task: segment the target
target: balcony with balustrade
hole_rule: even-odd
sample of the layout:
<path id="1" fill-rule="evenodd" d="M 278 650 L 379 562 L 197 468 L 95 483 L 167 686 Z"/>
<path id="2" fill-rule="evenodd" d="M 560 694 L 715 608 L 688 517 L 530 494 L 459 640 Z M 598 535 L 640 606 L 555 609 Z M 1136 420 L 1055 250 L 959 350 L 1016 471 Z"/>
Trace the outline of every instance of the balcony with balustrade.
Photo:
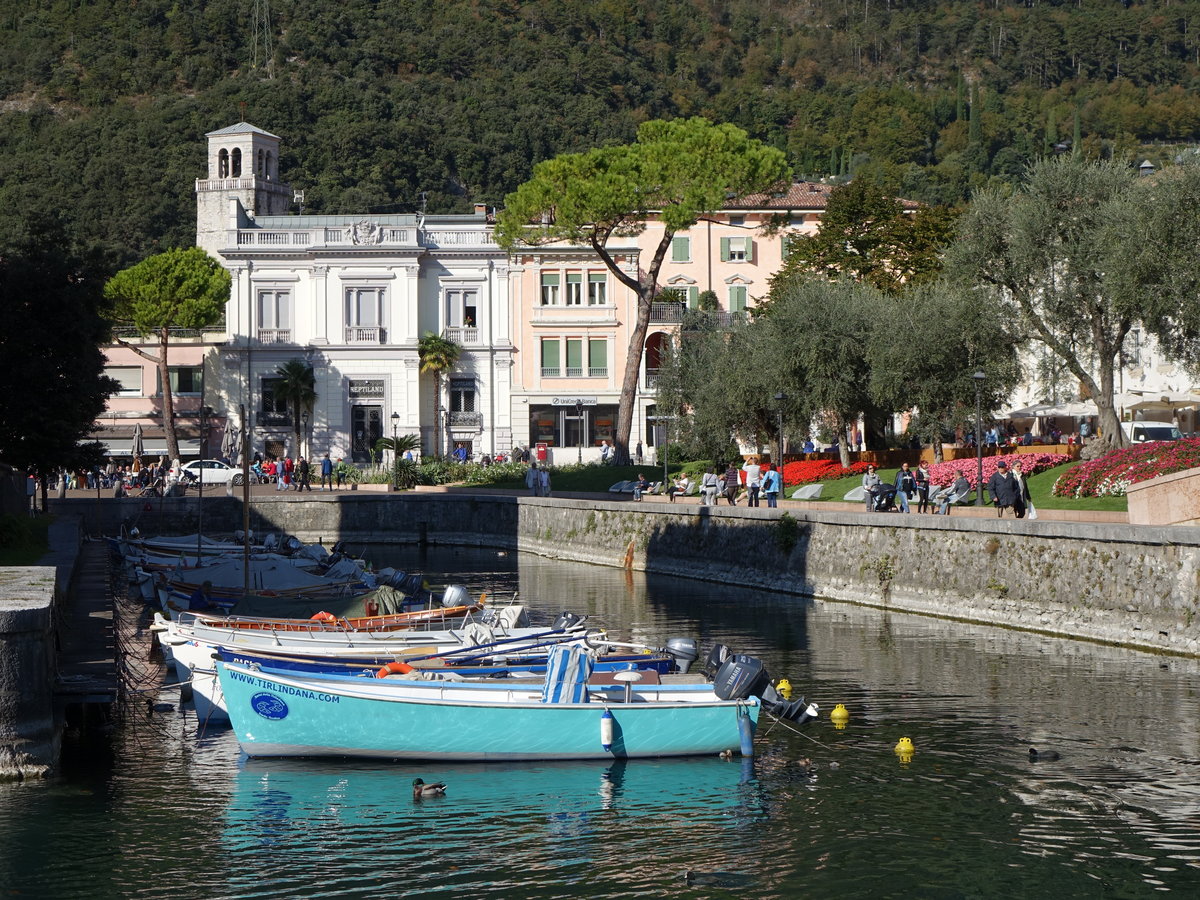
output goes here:
<path id="1" fill-rule="evenodd" d="M 258 340 L 260 344 L 288 344 L 292 343 L 292 333 L 291 329 L 258 329 Z"/>
<path id="2" fill-rule="evenodd" d="M 377 345 L 385 342 L 385 330 L 378 326 L 346 326 L 344 335 L 346 344 L 372 344 Z"/>
<path id="3" fill-rule="evenodd" d="M 461 346 L 467 347 L 476 346 L 480 343 L 480 328 L 473 326 L 448 326 L 443 329 L 442 337 Z"/>

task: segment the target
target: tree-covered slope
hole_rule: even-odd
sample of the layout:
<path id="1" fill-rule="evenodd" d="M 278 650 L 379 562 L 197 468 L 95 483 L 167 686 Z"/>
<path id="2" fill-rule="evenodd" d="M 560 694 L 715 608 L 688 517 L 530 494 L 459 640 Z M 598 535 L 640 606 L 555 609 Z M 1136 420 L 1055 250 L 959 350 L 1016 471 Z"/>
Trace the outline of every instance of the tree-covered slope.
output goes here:
<path id="1" fill-rule="evenodd" d="M 1181 144 L 1200 138 L 1200 2 L 933 2 L 893 0 L 770 2 L 759 0 L 539 0 L 346 0 L 336 3 L 307 0 L 77 0 L 22 5 L 8 0 L 0 11 L 0 216 L 61 210 L 77 242 L 107 252 L 115 267 L 166 246 L 191 243 L 193 227 L 192 179 L 204 174 L 204 133 L 245 119 L 284 137 L 283 174 L 305 197 L 310 212 L 416 210 L 424 193 L 429 211 L 466 210 L 473 201 L 497 203 L 529 175 L 534 163 L 563 151 L 628 140 L 645 119 L 697 114 L 737 124 L 786 152 L 799 175 L 871 173 L 910 197 L 955 203 L 991 179 L 1012 179 L 1037 156 L 1067 151 L 1129 159 L 1156 153 L 1147 143 Z"/>

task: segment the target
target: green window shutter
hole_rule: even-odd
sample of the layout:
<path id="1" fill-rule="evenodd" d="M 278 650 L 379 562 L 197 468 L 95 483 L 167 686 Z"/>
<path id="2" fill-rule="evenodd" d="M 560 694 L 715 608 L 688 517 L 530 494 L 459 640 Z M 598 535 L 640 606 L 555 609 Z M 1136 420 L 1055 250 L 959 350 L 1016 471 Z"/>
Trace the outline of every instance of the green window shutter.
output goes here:
<path id="1" fill-rule="evenodd" d="M 607 368 L 607 340 L 602 338 L 593 338 L 589 340 L 589 367 L 593 370 Z"/>
<path id="2" fill-rule="evenodd" d="M 543 339 L 541 344 L 542 350 L 542 369 L 549 369 L 558 370 L 560 366 L 560 348 L 558 339 Z"/>
<path id="3" fill-rule="evenodd" d="M 720 258 L 722 262 L 729 261 L 730 255 L 730 238 L 726 237 L 722 237 L 720 240 Z"/>
<path id="4" fill-rule="evenodd" d="M 542 274 L 541 279 L 541 284 L 544 286 L 553 286 L 557 287 L 560 283 L 560 276 L 557 274 L 550 274 Z"/>
<path id="5" fill-rule="evenodd" d="M 568 338 L 566 341 L 566 364 L 568 369 L 581 369 L 583 364 L 582 359 L 583 349 L 583 344 L 582 339 L 572 339 Z"/>
<path id="6" fill-rule="evenodd" d="M 735 286 L 730 286 L 729 299 L 729 308 L 730 312 L 740 312 L 745 311 L 747 302 L 747 288 L 744 286 Z"/>
<path id="7" fill-rule="evenodd" d="M 582 273 L 567 273 L 567 284 L 578 284 L 582 283 Z"/>
<path id="8" fill-rule="evenodd" d="M 745 261 L 749 263 L 754 262 L 755 254 L 755 241 L 749 237 L 743 239 L 745 251 Z"/>
<path id="9" fill-rule="evenodd" d="M 699 290 L 697 286 L 689 286 L 687 289 L 687 304 L 689 309 L 696 309 L 698 306 L 698 300 Z"/>
<path id="10" fill-rule="evenodd" d="M 781 260 L 787 260 L 791 251 L 791 241 L 792 235 L 784 233 L 781 237 Z"/>
<path id="11" fill-rule="evenodd" d="M 690 261 L 690 237 L 672 237 L 672 262 L 686 262 Z"/>

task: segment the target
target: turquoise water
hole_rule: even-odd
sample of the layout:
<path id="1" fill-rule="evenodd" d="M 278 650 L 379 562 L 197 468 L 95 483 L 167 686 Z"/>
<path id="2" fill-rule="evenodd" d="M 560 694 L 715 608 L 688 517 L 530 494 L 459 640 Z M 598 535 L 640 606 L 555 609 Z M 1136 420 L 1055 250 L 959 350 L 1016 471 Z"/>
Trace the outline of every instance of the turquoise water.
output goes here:
<path id="1" fill-rule="evenodd" d="M 426 557 L 375 547 L 375 560 L 445 574 L 505 598 L 512 592 L 547 619 L 563 609 L 587 614 L 621 636 L 658 643 L 673 635 L 689 635 L 763 657 L 773 673 L 821 704 L 825 716 L 799 733 L 763 722 L 753 761 L 703 759 L 597 764 L 376 764 L 352 761 L 246 760 L 226 730 L 200 734 L 192 710 L 165 691 L 155 712 L 141 708 L 101 746 L 73 746 L 63 777 L 43 782 L 0 785 L 0 889 L 4 896 L 194 898 L 358 897 L 603 898 L 658 897 L 1142 897 L 1163 892 L 1195 897 L 1200 886 L 1200 755 L 1197 663 L 956 623 L 585 566 L 473 551 L 431 551 Z M 410 782 L 416 776 L 449 784 L 445 798 L 414 802 Z M 826 716 L 837 702 L 850 709 L 850 723 L 839 731 Z M 1058 752 L 1061 759 L 1032 763 L 1030 745 Z M 892 750 L 902 736 L 914 742 L 911 760 Z"/>

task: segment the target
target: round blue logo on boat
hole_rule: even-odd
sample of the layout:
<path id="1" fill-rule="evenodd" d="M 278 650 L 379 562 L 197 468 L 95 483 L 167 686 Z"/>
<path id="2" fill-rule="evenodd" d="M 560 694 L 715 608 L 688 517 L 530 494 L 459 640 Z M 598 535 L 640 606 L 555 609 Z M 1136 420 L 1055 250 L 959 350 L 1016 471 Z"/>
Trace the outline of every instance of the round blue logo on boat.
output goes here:
<path id="1" fill-rule="evenodd" d="M 288 706 L 282 698 L 270 693 L 261 692 L 251 696 L 250 703 L 253 710 L 264 718 L 276 720 L 286 718 L 289 712 Z"/>

